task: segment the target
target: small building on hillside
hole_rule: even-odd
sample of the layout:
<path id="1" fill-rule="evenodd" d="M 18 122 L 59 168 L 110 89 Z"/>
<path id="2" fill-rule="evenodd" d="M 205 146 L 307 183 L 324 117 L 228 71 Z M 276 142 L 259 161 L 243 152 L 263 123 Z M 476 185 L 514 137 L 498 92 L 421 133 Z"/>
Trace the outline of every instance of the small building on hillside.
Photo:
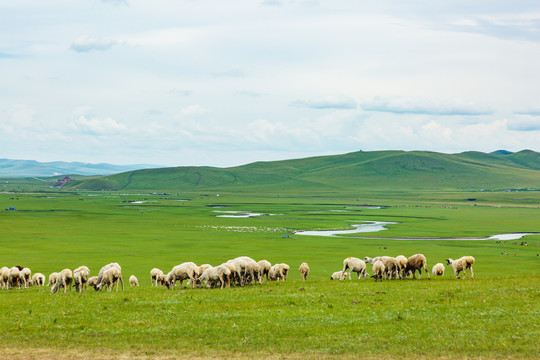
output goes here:
<path id="1" fill-rule="evenodd" d="M 59 179 L 58 179 L 54 186 L 56 188 L 60 188 L 64 186 L 67 183 L 71 181 L 74 181 L 74 179 L 72 179 L 68 176 L 63 177 L 65 178 Z"/>

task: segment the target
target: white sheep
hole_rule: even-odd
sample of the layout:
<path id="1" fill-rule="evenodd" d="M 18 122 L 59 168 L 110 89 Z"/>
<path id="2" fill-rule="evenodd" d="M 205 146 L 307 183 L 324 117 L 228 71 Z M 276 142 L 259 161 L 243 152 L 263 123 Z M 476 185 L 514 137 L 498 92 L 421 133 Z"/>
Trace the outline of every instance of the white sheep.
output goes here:
<path id="1" fill-rule="evenodd" d="M 79 267 L 73 271 L 73 281 L 77 292 L 82 292 L 84 286 L 85 289 L 86 288 L 88 279 L 90 272 L 89 268 L 85 266 L 81 266 Z"/>
<path id="2" fill-rule="evenodd" d="M 138 279 L 133 275 L 131 275 L 129 279 L 130 286 L 139 286 Z"/>
<path id="3" fill-rule="evenodd" d="M 195 282 L 199 275 L 199 267 L 195 263 L 191 262 L 186 262 L 173 267 L 171 271 L 167 275 L 164 282 L 168 289 L 170 289 L 176 285 L 176 281 L 180 281 L 181 287 L 183 280 L 189 279 L 193 289 L 195 286 Z"/>
<path id="4" fill-rule="evenodd" d="M 103 287 L 107 287 L 109 292 L 110 292 L 116 283 L 116 290 L 118 293 L 118 284 L 122 278 L 121 270 L 115 266 L 111 266 L 106 269 L 103 273 L 101 279 L 95 287 L 95 290 L 98 291 L 102 290 Z M 99 274 L 98 277 L 99 280 Z M 123 280 L 122 283 L 123 286 Z"/>
<path id="5" fill-rule="evenodd" d="M 0 286 L 2 289 L 6 289 L 8 286 L 9 277 L 9 273 L 10 269 L 7 267 L 2 267 L 0 270 Z"/>
<path id="6" fill-rule="evenodd" d="M 284 269 L 283 264 L 274 264 L 270 269 L 268 275 L 268 279 L 271 281 L 280 281 L 285 280 L 285 276 L 284 272 L 285 268 Z"/>
<path id="7" fill-rule="evenodd" d="M 25 267 L 21 269 L 20 270 L 21 285 L 25 288 L 28 288 L 32 275 L 32 273 L 30 269 L 26 267 Z"/>
<path id="8" fill-rule="evenodd" d="M 262 260 L 258 262 L 259 268 L 259 282 L 261 285 L 265 276 L 266 278 L 266 283 L 268 283 L 268 274 L 272 266 L 270 262 L 266 260 Z"/>
<path id="9" fill-rule="evenodd" d="M 233 263 L 240 262 L 243 264 L 245 261 L 245 266 L 243 269 L 243 277 L 242 281 L 245 285 L 245 283 L 253 284 L 254 281 L 259 281 L 259 265 L 256 261 L 249 257 L 245 256 L 242 256 L 229 261 Z"/>
<path id="10" fill-rule="evenodd" d="M 434 265 L 432 269 L 432 274 L 435 276 L 444 276 L 445 267 L 444 266 L 442 263 L 438 263 Z"/>
<path id="11" fill-rule="evenodd" d="M 452 258 L 447 259 L 447 264 L 452 266 L 453 268 L 456 279 L 459 279 L 459 274 L 462 270 L 463 272 L 463 278 L 461 279 L 465 279 L 465 270 L 470 268 L 471 274 L 470 278 L 472 279 L 474 278 L 474 274 L 472 266 L 473 265 L 475 261 L 474 257 L 470 256 L 464 256 L 456 260 L 450 259 Z"/>
<path id="12" fill-rule="evenodd" d="M 300 273 L 303 281 L 306 281 L 310 271 L 309 265 L 305 262 L 300 265 L 299 270 Z"/>
<path id="13" fill-rule="evenodd" d="M 385 267 L 385 279 L 396 278 L 402 278 L 399 269 L 399 265 L 396 258 L 388 256 L 381 256 L 373 258 L 365 257 L 363 261 L 373 264 L 377 261 L 381 261 Z"/>
<path id="14" fill-rule="evenodd" d="M 159 282 L 160 284 L 162 279 L 163 279 L 164 275 L 163 271 L 157 268 L 153 268 L 150 272 L 151 278 L 151 283 L 153 287 L 154 285 L 154 281 L 157 288 Z"/>
<path id="15" fill-rule="evenodd" d="M 346 272 L 348 270 L 349 281 L 350 279 L 351 281 L 351 275 L 354 271 L 355 272 L 357 273 L 357 277 L 359 280 L 361 276 L 364 280 L 365 279 L 367 275 L 366 268 L 366 263 L 362 260 L 358 258 L 353 257 L 349 257 L 343 260 L 343 268 L 342 272 Z"/>
<path id="16" fill-rule="evenodd" d="M 219 283 L 222 290 L 226 286 L 227 282 L 231 274 L 230 268 L 223 264 L 216 267 L 207 268 L 199 277 L 197 280 L 197 284 L 200 288 L 203 282 L 206 282 L 206 287 L 211 288 Z"/>
<path id="17" fill-rule="evenodd" d="M 87 284 L 89 286 L 93 286 L 94 288 L 97 284 L 97 282 L 98 276 L 93 276 L 88 279 Z"/>
<path id="18" fill-rule="evenodd" d="M 71 286 L 73 279 L 73 274 L 71 270 L 69 269 L 65 269 L 60 272 L 54 285 L 51 290 L 51 293 L 56 293 L 59 289 L 63 287 L 64 288 L 64 292 L 65 294 L 68 288 L 69 288 L 71 292 Z"/>
<path id="19" fill-rule="evenodd" d="M 383 275 L 385 272 L 385 266 L 381 260 L 378 260 L 373 263 L 372 270 L 375 281 L 379 281 L 378 280 L 382 281 Z"/>
<path id="20" fill-rule="evenodd" d="M 330 280 L 345 280 L 347 276 L 347 272 L 345 271 L 337 271 L 332 274 Z"/>
<path id="21" fill-rule="evenodd" d="M 398 271 L 400 275 L 400 278 L 403 279 L 406 277 L 405 270 L 407 263 L 407 257 L 403 256 L 404 255 L 400 255 L 395 258 L 398 266 Z"/>
<path id="22" fill-rule="evenodd" d="M 45 276 L 41 273 L 35 273 L 30 281 L 30 285 L 33 286 L 44 286 L 45 284 Z"/>
<path id="23" fill-rule="evenodd" d="M 111 263 L 106 265 L 101 268 L 96 281 L 96 285 L 94 287 L 95 291 L 101 291 L 105 285 L 112 285 L 116 284 L 116 289 L 118 292 L 118 283 L 120 283 L 122 287 L 122 292 L 124 289 L 124 284 L 123 279 L 121 273 L 121 266 L 117 263 Z M 118 269 L 118 272 L 109 272 L 108 279 L 104 280 L 104 276 L 106 271 L 113 268 Z M 117 280 L 116 277 L 118 274 L 119 278 Z M 110 282 L 115 279 L 114 283 Z"/>
<path id="24" fill-rule="evenodd" d="M 416 279 L 415 273 L 417 269 L 419 273 L 419 279 L 421 276 L 421 270 L 423 267 L 427 275 L 428 279 L 430 279 L 430 278 L 427 266 L 427 262 L 426 257 L 422 254 L 416 254 L 411 256 L 407 259 L 407 264 L 405 270 L 405 274 L 408 274 L 409 271 L 411 271 L 413 275 L 413 278 Z"/>
<path id="25" fill-rule="evenodd" d="M 244 275 L 248 266 L 248 264 L 244 259 L 238 258 L 236 259 L 228 260 L 227 263 L 233 265 L 235 269 L 233 273 L 233 276 L 236 281 L 240 286 L 244 286 Z"/>
<path id="26" fill-rule="evenodd" d="M 58 272 L 54 272 L 49 275 L 47 286 L 54 286 L 54 285 L 56 282 L 59 275 L 59 273 Z"/>
<path id="27" fill-rule="evenodd" d="M 9 270 L 8 283 L 8 289 L 12 288 L 16 286 L 20 289 L 21 288 L 21 284 L 20 269 L 17 267 L 13 267 Z"/>

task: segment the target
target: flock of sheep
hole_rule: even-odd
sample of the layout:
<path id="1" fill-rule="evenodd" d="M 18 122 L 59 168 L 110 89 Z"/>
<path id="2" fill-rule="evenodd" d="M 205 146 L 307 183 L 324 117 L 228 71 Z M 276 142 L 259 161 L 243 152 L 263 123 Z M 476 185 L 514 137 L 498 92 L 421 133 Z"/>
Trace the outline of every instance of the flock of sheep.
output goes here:
<path id="1" fill-rule="evenodd" d="M 208 263 L 198 266 L 192 262 L 186 262 L 173 267 L 166 275 L 162 270 L 155 268 L 150 271 L 151 282 L 152 286 L 162 285 L 172 290 L 178 280 L 180 287 L 185 279 L 192 288 L 204 286 L 208 288 L 252 285 L 256 283 L 261 284 L 265 281 L 286 281 L 291 266 L 284 263 L 279 263 L 272 266 L 267 260 L 256 261 L 249 257 L 241 256 L 214 267 Z M 423 267 L 429 280 L 426 257 L 420 253 L 407 258 L 401 255 L 397 257 L 384 256 L 373 258 L 365 257 L 364 260 L 352 257 L 346 258 L 343 263 L 343 270 L 332 274 L 331 280 L 344 280 L 348 275 L 350 280 L 352 272 L 365 279 L 368 275 L 366 268 L 366 263 L 372 264 L 372 277 L 377 281 L 382 281 L 383 277 L 387 279 L 403 279 L 411 274 L 416 279 L 415 273 L 417 269 L 420 277 Z M 94 287 L 95 291 L 101 291 L 104 287 L 110 291 L 116 286 L 116 292 L 120 284 L 124 291 L 124 285 L 120 265 L 116 263 L 110 263 L 101 268 L 98 275 L 90 277 L 89 267 L 81 266 L 74 270 L 64 269 L 59 272 L 54 272 L 49 275 L 47 286 L 51 286 L 51 294 L 63 289 L 64 293 L 73 286 L 78 293 L 86 289 L 88 285 Z M 19 288 L 33 286 L 45 286 L 45 276 L 39 272 L 32 275 L 31 269 L 20 266 L 10 268 L 4 267 L 0 269 L 0 288 L 4 289 Z M 457 260 L 447 259 L 447 264 L 453 267 L 455 277 L 459 280 L 459 275 L 462 271 L 464 279 L 466 270 L 470 269 L 471 274 L 470 279 L 474 277 L 472 266 L 475 260 L 472 256 L 465 256 Z M 299 266 L 299 271 L 303 280 L 307 280 L 310 270 L 308 264 L 304 262 Z M 443 263 L 438 263 L 432 269 L 433 275 L 444 275 L 445 269 Z M 132 274 L 129 279 L 130 286 L 139 286 L 137 278 Z"/>
<path id="2" fill-rule="evenodd" d="M 413 278 L 416 279 L 415 272 L 418 271 L 420 278 L 423 268 L 429 280 L 430 278 L 428 270 L 426 257 L 422 254 L 416 254 L 407 258 L 402 255 L 396 257 L 384 256 L 372 258 L 366 257 L 362 260 L 358 258 L 351 257 L 347 258 L 343 261 L 343 270 L 332 273 L 331 280 L 344 280 L 348 275 L 350 280 L 353 272 L 357 273 L 359 280 L 361 276 L 364 280 L 368 275 L 366 268 L 366 263 L 372 264 L 372 277 L 377 281 L 382 281 L 383 277 L 386 279 L 403 279 L 412 274 Z M 470 256 L 464 256 L 456 261 L 450 258 L 446 260 L 448 265 L 452 266 L 456 279 L 459 279 L 460 272 L 463 272 L 463 278 L 464 280 L 466 270 L 470 269 L 471 274 L 470 278 L 474 279 L 474 274 L 472 266 L 475 261 L 474 257 Z M 444 275 L 445 268 L 442 263 L 438 263 L 433 266 L 432 270 L 433 276 L 440 276 Z"/>

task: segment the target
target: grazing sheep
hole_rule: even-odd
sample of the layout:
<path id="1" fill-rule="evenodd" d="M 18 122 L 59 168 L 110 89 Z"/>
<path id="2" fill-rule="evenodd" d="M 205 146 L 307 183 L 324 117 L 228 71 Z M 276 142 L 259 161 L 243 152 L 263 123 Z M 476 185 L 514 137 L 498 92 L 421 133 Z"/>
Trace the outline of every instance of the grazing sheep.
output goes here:
<path id="1" fill-rule="evenodd" d="M 222 290 L 227 283 L 227 279 L 230 277 L 231 273 L 230 268 L 223 264 L 212 268 L 208 268 L 201 274 L 197 280 L 197 286 L 201 287 L 203 282 L 206 282 L 206 287 L 211 288 L 219 283 Z"/>
<path id="2" fill-rule="evenodd" d="M 157 268 L 153 268 L 150 273 L 151 275 L 151 285 L 154 286 L 154 280 L 155 282 L 155 286 L 157 287 L 159 281 L 160 283 L 164 276 L 164 275 L 163 271 Z"/>
<path id="3" fill-rule="evenodd" d="M 345 280 L 347 276 L 347 272 L 345 271 L 337 271 L 332 274 L 330 280 Z"/>
<path id="4" fill-rule="evenodd" d="M 398 269 L 399 265 L 396 258 L 387 256 L 381 256 L 373 258 L 365 257 L 363 261 L 373 264 L 377 261 L 381 261 L 385 267 L 385 279 L 396 278 L 401 278 L 401 275 Z"/>
<path id="5" fill-rule="evenodd" d="M 138 279 L 133 275 L 131 275 L 129 279 L 130 286 L 139 286 Z"/>
<path id="6" fill-rule="evenodd" d="M 398 266 L 398 271 L 400 275 L 400 278 L 403 279 L 406 277 L 405 270 L 407 263 L 407 259 L 405 256 L 401 255 L 400 255 L 395 258 Z"/>
<path id="7" fill-rule="evenodd" d="M 118 281 L 120 283 L 124 292 L 124 284 L 123 279 L 121 273 L 121 266 L 117 263 L 111 263 L 104 266 L 100 269 L 96 283 L 94 287 L 95 291 L 101 291 L 105 285 L 112 285 L 116 284 L 116 289 L 118 292 Z M 105 273 L 112 268 L 118 269 L 118 272 L 109 272 L 108 279 L 104 280 Z M 120 278 L 116 279 L 116 277 L 118 274 Z"/>
<path id="8" fill-rule="evenodd" d="M 48 282 L 47 286 L 54 286 L 54 285 L 56 282 L 59 275 L 59 273 L 58 272 L 54 272 L 49 275 Z"/>
<path id="9" fill-rule="evenodd" d="M 114 266 L 110 266 L 103 272 L 102 277 L 100 282 L 98 274 L 98 284 L 93 288 L 97 291 L 101 291 L 103 287 L 107 287 L 109 292 L 110 292 L 116 283 L 116 290 L 118 293 L 118 284 L 120 280 L 121 282 L 122 276 L 121 271 L 118 267 Z M 122 283 L 123 286 L 123 280 Z"/>
<path id="10" fill-rule="evenodd" d="M 84 266 L 80 266 L 80 267 L 74 270 L 73 273 L 73 279 L 75 287 L 77 292 L 82 292 L 84 286 L 84 288 L 86 288 L 89 275 L 90 271 L 88 267 Z"/>
<path id="11" fill-rule="evenodd" d="M 307 263 L 305 262 L 301 264 L 299 268 L 299 271 L 304 282 L 305 280 L 306 282 L 307 278 L 308 274 L 309 276 L 310 269 Z"/>
<path id="12" fill-rule="evenodd" d="M 41 273 L 35 273 L 30 281 L 30 285 L 33 286 L 44 286 L 45 284 L 45 276 Z"/>
<path id="13" fill-rule="evenodd" d="M 460 258 L 456 260 L 450 259 L 452 258 L 447 259 L 447 263 L 448 265 L 452 265 L 456 279 L 459 279 L 459 274 L 462 270 L 463 272 L 463 278 L 461 279 L 465 279 L 465 270 L 470 268 L 471 274 L 470 278 L 472 279 L 474 278 L 474 274 L 472 266 L 475 261 L 474 257 L 470 256 L 464 256 Z"/>
<path id="14" fill-rule="evenodd" d="M 443 276 L 444 274 L 445 269 L 443 264 L 442 263 L 438 263 L 434 265 L 432 269 L 432 274 L 435 276 Z"/>
<path id="15" fill-rule="evenodd" d="M 268 283 L 268 274 L 272 266 L 270 262 L 266 260 L 262 260 L 258 262 L 259 268 L 259 282 L 261 285 L 265 276 L 266 276 L 266 283 Z"/>
<path id="16" fill-rule="evenodd" d="M 65 269 L 60 272 L 56 281 L 54 285 L 51 290 L 51 293 L 56 293 L 59 289 L 63 287 L 64 288 L 64 292 L 65 294 L 68 288 L 69 288 L 71 292 L 71 286 L 73 279 L 73 274 L 71 270 L 69 269 Z"/>
<path id="17" fill-rule="evenodd" d="M 272 266 L 268 274 L 268 277 L 270 281 L 284 281 L 290 268 L 287 264 L 281 263 L 280 264 L 276 264 Z"/>
<path id="18" fill-rule="evenodd" d="M 97 282 L 98 276 L 93 276 L 88 279 L 87 284 L 89 286 L 93 286 L 94 288 L 97 284 Z"/>
<path id="19" fill-rule="evenodd" d="M 208 264 L 204 264 L 199 266 L 199 274 L 202 274 L 206 269 L 214 267 L 212 265 Z"/>
<path id="20" fill-rule="evenodd" d="M 416 270 L 420 271 L 419 272 L 419 280 L 421 276 L 421 270 L 423 267 L 427 275 L 428 279 L 430 279 L 430 278 L 427 266 L 427 261 L 424 255 L 422 254 L 416 254 L 414 255 L 413 255 L 407 259 L 407 264 L 405 269 L 405 273 L 408 274 L 409 271 L 411 271 L 414 279 L 416 279 L 415 274 Z"/>
<path id="21" fill-rule="evenodd" d="M 235 268 L 234 273 L 233 271 L 233 276 L 236 281 L 240 286 L 244 286 L 244 275 L 248 266 L 248 264 L 244 259 L 238 258 L 227 261 L 227 264 L 232 264 Z"/>
<path id="22" fill-rule="evenodd" d="M 21 287 L 21 282 L 20 271 L 18 267 L 13 267 L 9 270 L 8 285 L 8 289 L 10 289 L 16 286 L 20 289 Z"/>
<path id="23" fill-rule="evenodd" d="M 278 268 L 281 270 L 283 281 L 287 280 L 288 273 L 290 269 L 290 267 L 288 264 L 284 263 L 279 263 L 281 264 L 277 264 Z"/>
<path id="24" fill-rule="evenodd" d="M 233 264 L 229 263 L 224 263 L 219 266 L 223 266 L 230 270 L 229 271 L 227 277 L 227 287 L 230 287 L 232 282 L 233 285 L 235 280 L 236 274 L 236 268 Z"/>
<path id="25" fill-rule="evenodd" d="M 2 289 L 6 289 L 8 287 L 9 273 L 10 269 L 6 267 L 2 267 L 0 270 L 0 286 Z"/>
<path id="26" fill-rule="evenodd" d="M 195 263 L 191 262 L 187 262 L 178 265 L 174 267 L 167 275 L 164 282 L 168 289 L 170 289 L 174 286 L 179 279 L 181 287 L 183 280 L 189 279 L 193 289 L 195 286 L 195 282 L 199 274 L 199 267 Z"/>
<path id="27" fill-rule="evenodd" d="M 359 280 L 362 275 L 363 280 L 364 279 L 365 279 L 367 275 L 366 268 L 366 264 L 363 260 L 353 257 L 347 257 L 343 262 L 343 268 L 342 272 L 346 273 L 345 272 L 349 270 L 348 274 L 349 278 L 350 281 L 351 279 L 351 273 L 356 272 Z"/>
<path id="28" fill-rule="evenodd" d="M 31 270 L 28 268 L 22 268 L 21 270 L 20 268 L 20 273 L 21 283 L 24 288 L 28 288 L 32 275 Z"/>
<path id="29" fill-rule="evenodd" d="M 383 275 L 385 272 L 385 266 L 381 260 L 376 260 L 378 261 L 375 261 L 372 267 L 373 277 L 377 283 L 378 280 L 382 281 Z"/>
<path id="30" fill-rule="evenodd" d="M 245 262 L 245 267 L 243 273 L 243 283 L 253 284 L 254 281 L 259 281 L 259 265 L 256 261 L 251 258 L 246 256 L 241 256 L 230 261 L 234 263 L 238 261 Z"/>

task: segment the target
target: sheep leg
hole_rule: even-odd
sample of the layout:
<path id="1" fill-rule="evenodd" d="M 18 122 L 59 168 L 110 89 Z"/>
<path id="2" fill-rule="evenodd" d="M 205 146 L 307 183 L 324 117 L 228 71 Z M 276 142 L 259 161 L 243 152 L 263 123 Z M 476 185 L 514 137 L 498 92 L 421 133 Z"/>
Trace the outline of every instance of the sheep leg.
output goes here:
<path id="1" fill-rule="evenodd" d="M 471 274 L 470 279 L 472 280 L 474 277 L 473 269 L 471 265 L 470 270 Z"/>

